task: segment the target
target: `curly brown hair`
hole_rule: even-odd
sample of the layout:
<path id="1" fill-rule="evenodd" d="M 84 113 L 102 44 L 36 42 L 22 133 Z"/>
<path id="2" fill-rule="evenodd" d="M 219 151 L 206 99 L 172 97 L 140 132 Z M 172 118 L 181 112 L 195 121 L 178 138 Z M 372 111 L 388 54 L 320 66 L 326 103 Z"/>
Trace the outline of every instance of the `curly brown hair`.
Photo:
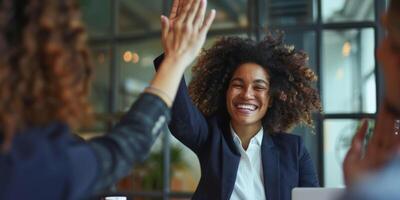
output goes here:
<path id="1" fill-rule="evenodd" d="M 236 37 L 223 37 L 217 41 L 210 49 L 203 51 L 192 70 L 193 78 L 189 85 L 189 93 L 194 103 L 205 116 L 210 116 L 216 114 L 220 114 L 224 116 L 229 117 L 226 106 L 226 93 L 231 78 L 236 69 L 242 64 L 247 63 L 255 63 L 261 66 L 267 70 L 270 76 L 270 87 L 269 94 L 272 100 L 272 104 L 263 119 L 263 125 L 269 132 L 284 132 L 291 128 L 296 124 L 301 123 L 308 125 L 312 127 L 312 112 L 316 111 L 321 112 L 321 105 L 319 95 L 316 89 L 312 88 L 312 83 L 316 81 L 317 77 L 313 71 L 307 67 L 308 56 L 305 52 L 296 50 L 293 46 L 289 46 L 283 43 L 283 32 L 277 32 L 276 34 L 268 33 L 264 40 L 257 42 L 251 39 L 247 39 Z"/>
<path id="2" fill-rule="evenodd" d="M 3 148 L 10 145 L 13 135 L 28 127 L 41 126 L 54 121 L 64 122 L 74 128 L 78 127 L 79 123 L 87 120 L 91 109 L 87 100 L 90 79 L 92 72 L 86 40 L 86 32 L 81 22 L 78 5 L 75 0 L 3 0 L 0 6 L 0 115 L 1 136 L 3 136 Z"/>

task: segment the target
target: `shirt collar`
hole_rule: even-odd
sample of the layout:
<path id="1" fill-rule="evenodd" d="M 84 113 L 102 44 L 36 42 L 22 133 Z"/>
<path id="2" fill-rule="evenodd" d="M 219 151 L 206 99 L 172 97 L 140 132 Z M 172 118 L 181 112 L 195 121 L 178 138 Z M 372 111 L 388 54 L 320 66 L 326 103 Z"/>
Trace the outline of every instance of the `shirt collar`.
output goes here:
<path id="1" fill-rule="evenodd" d="M 263 127 L 261 127 L 261 128 L 253 138 L 251 138 L 249 146 L 251 144 L 256 144 L 257 146 L 261 146 L 263 137 Z M 230 123 L 230 128 L 233 139 L 236 145 L 242 147 L 242 143 L 239 137 L 235 131 L 234 130 L 231 124 Z"/>

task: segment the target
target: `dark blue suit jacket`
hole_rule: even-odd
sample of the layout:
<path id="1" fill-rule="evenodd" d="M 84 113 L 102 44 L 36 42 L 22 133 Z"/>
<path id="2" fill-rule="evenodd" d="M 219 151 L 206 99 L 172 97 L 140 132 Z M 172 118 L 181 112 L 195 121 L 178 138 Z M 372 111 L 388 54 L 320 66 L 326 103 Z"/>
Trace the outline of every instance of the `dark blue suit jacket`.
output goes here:
<path id="1" fill-rule="evenodd" d="M 157 96 L 151 94 L 143 93 L 116 126 L 112 129 L 111 133 L 85 142 L 74 137 L 66 124 L 58 122 L 51 123 L 42 127 L 30 127 L 15 135 L 10 150 L 6 152 L 0 152 L 0 200 L 41 200 L 86 199 L 110 186 L 119 179 L 130 173 L 133 165 L 145 159 L 153 143 L 160 132 L 162 125 L 170 119 L 170 111 L 166 104 Z M 0 129 L 0 145 L 4 142 Z"/>
<path id="2" fill-rule="evenodd" d="M 240 159 L 240 154 L 235 145 L 230 132 L 229 121 L 226 117 L 216 116 L 205 118 L 192 102 L 188 94 L 187 87 L 184 80 L 182 80 L 172 109 L 172 119 L 169 126 L 172 134 L 179 140 L 193 151 L 199 158 L 201 170 L 201 176 L 199 184 L 194 194 L 193 199 L 205 199 L 209 200 L 214 199 L 229 199 L 233 191 Z M 295 135 L 280 133 L 271 134 L 265 131 L 261 147 L 262 164 L 264 179 L 264 187 L 266 196 L 268 200 L 291 200 L 291 190 L 295 187 L 315 187 L 319 186 L 318 179 L 315 172 L 312 161 L 300 137 Z M 154 61 L 156 68 L 160 65 L 163 58 L 161 55 Z"/>

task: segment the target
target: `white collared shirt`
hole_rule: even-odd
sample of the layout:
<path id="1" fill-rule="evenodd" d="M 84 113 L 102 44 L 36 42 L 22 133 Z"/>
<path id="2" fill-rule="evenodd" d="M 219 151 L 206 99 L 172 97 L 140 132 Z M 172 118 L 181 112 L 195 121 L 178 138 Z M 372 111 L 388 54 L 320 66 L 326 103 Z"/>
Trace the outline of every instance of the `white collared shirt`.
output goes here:
<path id="1" fill-rule="evenodd" d="M 251 139 L 247 151 L 242 147 L 242 143 L 240 139 L 231 126 L 231 131 L 235 144 L 240 152 L 241 156 L 238 169 L 234 187 L 230 200 L 265 200 L 266 198 L 264 188 L 262 163 L 261 160 L 261 145 L 263 137 L 263 128 L 261 128 L 255 136 Z"/>

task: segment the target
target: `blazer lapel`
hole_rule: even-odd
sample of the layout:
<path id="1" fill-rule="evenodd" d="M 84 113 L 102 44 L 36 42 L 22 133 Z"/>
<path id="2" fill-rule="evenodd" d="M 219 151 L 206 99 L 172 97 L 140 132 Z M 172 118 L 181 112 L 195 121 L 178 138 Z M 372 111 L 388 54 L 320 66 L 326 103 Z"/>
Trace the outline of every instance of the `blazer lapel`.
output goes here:
<path id="1" fill-rule="evenodd" d="M 221 186 L 222 191 L 221 192 L 221 200 L 229 200 L 233 190 L 236 179 L 237 173 L 238 168 L 240 160 L 240 154 L 236 148 L 229 128 L 229 122 L 227 123 L 224 119 L 219 122 L 222 123 L 221 130 L 224 138 L 221 142 L 220 146 L 221 150 L 220 149 L 222 159 L 221 170 L 222 177 L 221 178 L 222 185 Z M 226 142 L 224 145 L 224 141 Z"/>
<path id="2" fill-rule="evenodd" d="M 279 156 L 279 152 L 276 148 L 271 136 L 267 131 L 264 131 L 264 134 L 261 147 L 262 149 L 261 155 L 262 157 L 262 162 L 264 181 L 264 187 L 267 200 L 280 200 L 280 175 Z"/>

